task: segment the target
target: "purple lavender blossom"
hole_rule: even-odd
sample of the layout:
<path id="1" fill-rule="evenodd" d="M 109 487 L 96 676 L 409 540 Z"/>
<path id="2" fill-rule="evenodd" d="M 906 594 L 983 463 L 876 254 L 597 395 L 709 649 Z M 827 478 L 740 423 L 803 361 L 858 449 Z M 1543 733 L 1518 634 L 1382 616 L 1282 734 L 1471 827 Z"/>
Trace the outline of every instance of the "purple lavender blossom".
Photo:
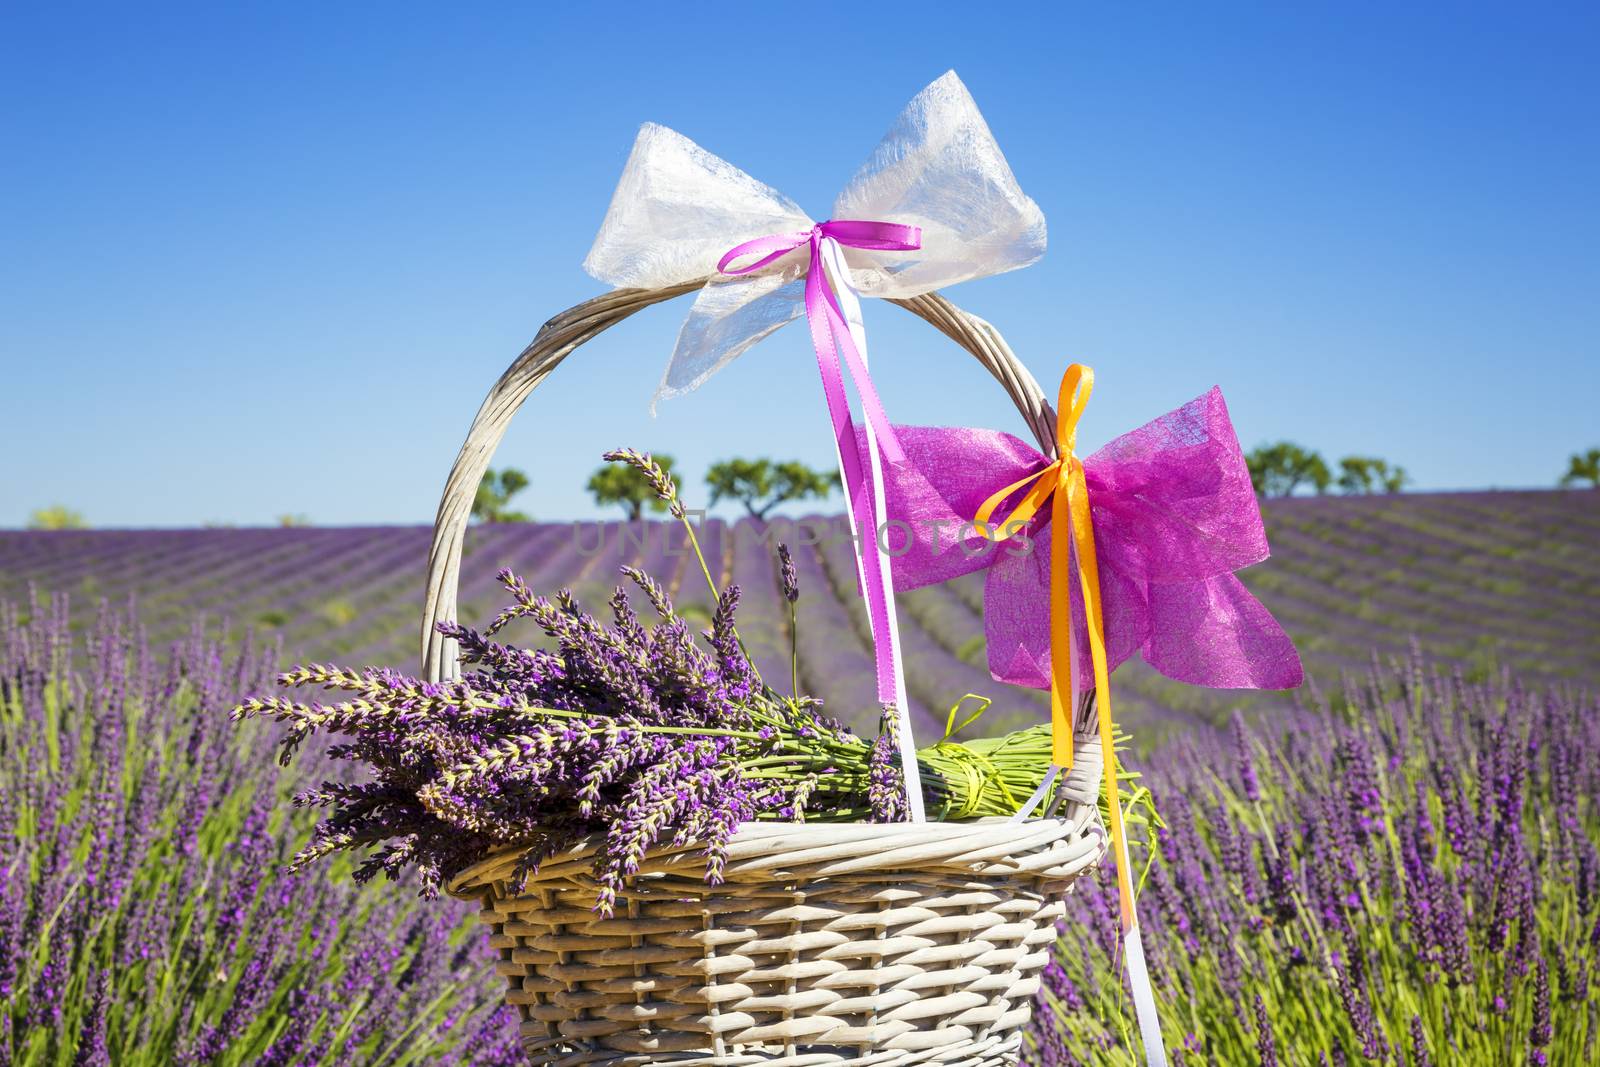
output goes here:
<path id="1" fill-rule="evenodd" d="M 1428 1047 L 1426 1032 L 1421 1016 L 1413 1014 L 1410 1024 L 1411 1050 L 1411 1060 L 1408 1067 L 1433 1067 L 1434 1063 Z"/>
<path id="2" fill-rule="evenodd" d="M 459 643 L 467 677 L 433 685 L 386 670 L 353 671 L 314 663 L 282 674 L 281 684 L 334 690 L 343 698 L 329 704 L 268 697 L 247 700 L 235 711 L 238 718 L 270 717 L 286 724 L 285 757 L 317 732 L 339 736 L 327 755 L 364 764 L 373 774 L 365 785 L 330 782 L 299 794 L 296 803 L 330 812 L 295 858 L 295 869 L 343 850 L 369 851 L 355 872 L 358 881 L 415 868 L 425 895 L 434 896 L 458 872 L 496 849 L 521 849 L 512 888 L 522 884 L 544 858 L 591 835 L 603 844 L 595 853 L 596 908 L 608 915 L 647 852 L 660 843 L 703 848 L 708 882 L 719 881 L 729 841 L 742 823 L 761 818 L 804 819 L 808 807 L 852 806 L 871 790 L 870 775 L 830 773 L 837 754 L 856 748 L 866 771 L 866 746 L 804 697 L 780 697 L 764 685 L 742 646 L 734 622 L 740 596 L 737 585 L 721 592 L 702 642 L 677 614 L 664 589 L 640 571 L 624 570 L 660 617 L 647 627 L 621 587 L 610 597 L 611 625 L 587 613 L 568 589 L 546 599 L 509 571 L 500 576 L 513 601 L 482 634 L 452 623 L 440 628 Z M 532 620 L 555 645 L 554 651 L 524 651 L 490 639 L 517 619 Z M 786 776 L 746 773 L 741 758 L 758 759 L 786 752 Z M 619 457 L 647 469 L 648 457 Z"/>
<path id="3" fill-rule="evenodd" d="M 797 568 L 787 543 L 778 543 L 778 551 L 780 562 L 780 573 L 781 589 L 784 596 L 791 604 L 797 602 L 799 595 L 799 584 Z"/>
<path id="4" fill-rule="evenodd" d="M 1487 1067 L 1508 1063 L 1585 1063 L 1594 1060 L 1591 979 L 1600 952 L 1600 810 L 1588 801 L 1600 785 L 1600 762 L 1573 758 L 1574 749 L 1600 750 L 1600 700 L 1573 691 L 1531 693 L 1509 677 L 1475 684 L 1412 659 L 1347 686 L 1339 710 L 1311 706 L 1258 730 L 1245 747 L 1239 725 L 1180 738 L 1151 756 L 1164 824 L 1139 903 L 1145 948 L 1167 1029 L 1167 1044 L 1188 1063 L 1370 1062 Z M 1030 1062 L 1125 1062 L 1136 1055 L 1137 1035 L 1116 1023 L 1129 1011 L 1117 934 L 1115 887 L 1099 878 L 1076 885 L 1050 981 L 1080 991 L 1081 1004 L 1056 994 L 1040 999 Z M 1106 1033 L 1113 1035 L 1113 1056 L 1095 1050 Z"/>
<path id="5" fill-rule="evenodd" d="M 674 518 L 681 519 L 685 518 L 685 509 L 678 497 L 676 485 L 667 471 L 671 459 L 659 461 L 649 453 L 626 448 L 607 451 L 601 456 L 604 461 L 623 463 L 635 469 L 670 512 Z"/>
<path id="6" fill-rule="evenodd" d="M 1278 1067 L 1278 1061 L 1275 1037 L 1265 1002 L 1261 994 L 1256 994 L 1254 1002 L 1255 1023 L 1257 1036 L 1257 1052 L 1259 1057 L 1260 1067 Z"/>
<path id="7" fill-rule="evenodd" d="M 878 823 L 904 822 L 909 816 L 906 804 L 904 777 L 900 763 L 900 753 L 898 741 L 898 712 L 892 705 L 885 705 L 881 715 L 879 733 L 873 745 L 870 762 L 869 805 L 872 821 Z"/>
<path id="8" fill-rule="evenodd" d="M 1539 1049 L 1549 1046 L 1553 1037 L 1549 975 L 1547 962 L 1542 956 L 1538 959 L 1534 988 L 1532 1014 L 1533 1019 L 1528 1038 L 1530 1045 Z"/>
<path id="9" fill-rule="evenodd" d="M 506 1026 L 496 1009 L 502 994 L 483 958 L 455 958 L 448 946 L 433 947 L 410 935 L 421 908 L 414 901 L 362 891 L 350 883 L 285 875 L 282 869 L 311 822 L 280 807 L 285 783 L 259 758 L 265 730 L 233 727 L 216 711 L 241 688 L 266 687 L 276 647 L 220 640 L 197 628 L 162 660 L 153 655 L 131 616 L 105 608 L 75 637 L 63 598 L 30 603 L 26 623 L 15 607 L 0 602 L 0 1062 L 141 1065 L 271 1062 L 272 1028 L 261 1026 L 284 1002 L 306 1005 L 278 1036 L 303 1062 L 361 1062 L 395 1041 L 430 1051 L 440 1063 L 500 1063 Z M 420 962 L 450 952 L 450 962 L 424 983 L 402 984 L 391 963 L 410 941 Z M 358 983 L 347 983 L 342 964 L 369 944 L 387 953 Z M 434 905 L 426 915 L 449 932 L 474 924 L 469 909 Z M 302 762 L 313 776 L 333 767 L 323 752 L 309 745 Z M 500 1031 L 483 1037 L 481 1057 L 465 1050 L 470 1035 L 487 1024 Z M 455 988 L 449 1010 L 433 1002 L 440 988 Z"/>
<path id="10" fill-rule="evenodd" d="M 1250 746 L 1250 739 L 1241 714 L 1235 710 L 1231 723 L 1236 765 L 1245 799 L 1253 803 L 1260 800 L 1260 787 Z"/>

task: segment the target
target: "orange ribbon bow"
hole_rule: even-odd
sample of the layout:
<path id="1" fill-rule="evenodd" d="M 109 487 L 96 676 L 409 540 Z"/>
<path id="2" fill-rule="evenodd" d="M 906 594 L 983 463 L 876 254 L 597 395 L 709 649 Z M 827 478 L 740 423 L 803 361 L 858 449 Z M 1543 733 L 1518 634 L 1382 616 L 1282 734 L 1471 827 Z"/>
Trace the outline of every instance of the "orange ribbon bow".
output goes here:
<path id="1" fill-rule="evenodd" d="M 1082 460 L 1076 454 L 1076 429 L 1093 389 L 1093 369 L 1075 362 L 1065 371 L 1057 400 L 1057 459 L 1043 469 L 993 493 L 978 510 L 973 524 L 987 540 L 1003 541 L 1019 530 L 1050 500 L 1051 506 L 1051 600 L 1050 623 L 1051 651 L 1052 762 L 1065 771 L 1073 762 L 1073 709 L 1077 694 L 1071 691 L 1072 632 L 1070 576 L 1076 570 L 1082 592 L 1092 662 L 1112 843 L 1116 856 L 1119 894 L 1124 932 L 1137 926 L 1117 778 L 1109 673 L 1099 576 L 1086 476 Z M 1003 523 L 991 524 L 991 518 L 1008 497 L 1026 486 L 1028 490 Z"/>

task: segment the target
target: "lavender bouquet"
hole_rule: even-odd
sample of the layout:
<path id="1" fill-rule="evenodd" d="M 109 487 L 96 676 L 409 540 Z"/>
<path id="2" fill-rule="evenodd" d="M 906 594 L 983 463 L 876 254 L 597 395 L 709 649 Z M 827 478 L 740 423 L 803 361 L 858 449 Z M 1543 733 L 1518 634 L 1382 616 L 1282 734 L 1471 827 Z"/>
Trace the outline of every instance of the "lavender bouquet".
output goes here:
<path id="1" fill-rule="evenodd" d="M 903 818 L 904 794 L 894 736 L 895 710 L 886 706 L 879 737 L 870 743 L 823 713 L 819 703 L 794 691 L 784 695 L 763 681 L 741 643 L 735 623 L 739 588 L 717 589 L 669 476 L 648 455 L 622 449 L 605 457 L 639 469 L 681 522 L 717 604 L 708 629 L 697 636 L 653 577 L 628 566 L 622 572 L 656 618 L 647 625 L 623 585 L 611 596 L 609 623 L 588 614 L 566 589 L 548 600 L 507 570 L 499 575 L 513 602 L 481 632 L 458 624 L 440 624 L 459 644 L 467 674 L 456 682 L 428 683 L 385 669 L 348 670 L 314 663 L 282 674 L 280 684 L 348 693 L 338 703 L 302 702 L 275 696 L 246 700 L 234 717 L 270 716 L 289 727 L 281 745 L 284 764 L 312 734 L 337 735 L 327 755 L 367 765 L 372 778 L 358 784 L 327 782 L 296 797 L 296 803 L 330 810 L 293 866 L 348 850 L 371 850 L 355 871 L 358 881 L 415 867 L 425 895 L 434 895 L 458 872 L 501 848 L 523 849 L 512 882 L 524 881 L 545 859 L 587 838 L 597 842 L 593 867 L 597 910 L 609 915 L 618 891 L 652 848 L 703 848 L 708 882 L 719 882 L 729 840 L 741 824 L 756 819 L 894 821 Z M 1013 813 L 1042 780 L 1049 763 L 1048 725 L 967 745 L 946 739 L 919 754 L 927 808 L 938 817 L 964 818 Z M 542 630 L 554 648 L 527 649 L 495 639 L 508 624 L 525 617 Z M 792 606 L 799 589 L 783 548 L 784 594 Z"/>

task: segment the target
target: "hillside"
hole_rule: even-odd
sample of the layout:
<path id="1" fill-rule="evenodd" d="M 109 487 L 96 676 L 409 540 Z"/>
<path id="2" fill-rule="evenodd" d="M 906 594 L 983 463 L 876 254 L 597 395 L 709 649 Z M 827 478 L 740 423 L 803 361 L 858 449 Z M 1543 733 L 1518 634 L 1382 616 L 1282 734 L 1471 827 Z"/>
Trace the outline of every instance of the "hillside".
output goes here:
<path id="1" fill-rule="evenodd" d="M 1533 491 L 1287 499 L 1265 505 L 1274 557 L 1243 577 L 1293 635 L 1319 688 L 1337 693 L 1341 673 L 1365 671 L 1374 651 L 1400 651 L 1414 637 L 1428 654 L 1457 663 L 1472 676 L 1512 665 L 1526 678 L 1595 685 L 1600 671 L 1600 492 Z M 327 659 L 351 665 L 413 666 L 428 529 L 420 527 L 159 530 L 153 531 L 0 532 L 0 599 L 26 601 L 29 587 L 67 592 L 82 610 L 86 601 L 135 599 L 157 642 L 181 637 L 201 617 L 282 638 L 286 660 Z M 643 545 L 620 524 L 482 526 L 470 532 L 461 599 L 463 620 L 481 622 L 501 604 L 494 572 L 510 566 L 542 592 L 571 584 L 581 599 L 598 606 L 609 594 L 619 566 L 630 561 L 666 579 L 685 610 L 705 616 L 709 601 L 697 569 L 678 553 L 676 527 L 650 523 Z M 1044 694 L 1007 689 L 990 679 L 983 665 L 980 575 L 901 596 L 902 636 L 910 667 L 908 681 L 923 737 L 937 737 L 950 704 L 969 691 L 997 698 L 986 727 L 1015 726 L 1043 716 Z M 801 685 L 843 716 L 867 725 L 875 716 L 865 621 L 856 598 L 847 543 L 798 550 Z M 769 680 L 788 678 L 788 642 L 771 551 L 748 525 L 712 521 L 704 532 L 708 554 L 746 591 L 741 630 Z M 1282 699 L 1185 688 L 1133 662 L 1117 672 L 1119 718 L 1148 735 L 1170 725 L 1215 717 L 1232 706 Z M 816 532 L 839 520 L 810 518 L 801 523 Z"/>

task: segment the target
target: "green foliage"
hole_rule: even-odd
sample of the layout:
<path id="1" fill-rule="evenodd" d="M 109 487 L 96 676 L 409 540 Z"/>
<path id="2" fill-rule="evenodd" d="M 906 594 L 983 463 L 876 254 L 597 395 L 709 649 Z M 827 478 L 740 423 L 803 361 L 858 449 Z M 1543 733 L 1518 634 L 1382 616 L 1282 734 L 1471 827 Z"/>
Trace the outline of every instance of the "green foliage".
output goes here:
<path id="1" fill-rule="evenodd" d="M 678 617 L 698 628 L 702 629 L 709 628 L 713 619 L 713 610 L 711 606 L 699 602 L 692 601 L 676 605 Z"/>
<path id="2" fill-rule="evenodd" d="M 980 633 L 968 638 L 957 647 L 954 653 L 956 657 L 964 662 L 978 666 L 987 666 L 987 640 L 984 634 Z"/>
<path id="3" fill-rule="evenodd" d="M 521 522 L 533 521 L 526 513 L 509 510 L 509 500 L 530 484 L 528 477 L 521 470 L 509 467 L 497 472 L 491 469 L 485 472 L 477 489 L 471 511 L 472 517 L 488 523 Z"/>
<path id="4" fill-rule="evenodd" d="M 664 512 L 669 509 L 667 501 L 663 500 L 648 475 L 635 466 L 617 462 L 596 469 L 589 479 L 586 487 L 598 505 L 617 504 L 622 506 L 630 522 L 640 520 L 647 505 L 653 512 Z M 673 474 L 673 457 L 657 453 L 652 458 L 663 474 L 669 477 Z"/>
<path id="5" fill-rule="evenodd" d="M 796 460 L 778 462 L 765 458 L 753 460 L 735 458 L 714 463 L 705 476 L 711 491 L 710 503 L 714 505 L 727 498 L 742 504 L 751 517 L 762 521 L 776 507 L 786 502 L 810 498 L 826 498 L 839 483 L 838 472 L 813 469 Z"/>
<path id="6" fill-rule="evenodd" d="M 60 504 L 56 504 L 48 507 L 36 510 L 32 513 L 28 525 L 29 529 L 42 530 L 87 529 L 87 522 L 80 512 Z"/>
<path id="7" fill-rule="evenodd" d="M 297 528 L 308 527 L 312 525 L 310 518 L 302 513 L 284 513 L 277 516 L 277 522 L 280 527 L 287 528 Z"/>
<path id="8" fill-rule="evenodd" d="M 1558 483 L 1563 487 L 1576 487 L 1585 485 L 1590 488 L 1600 488 L 1600 448 L 1590 448 L 1584 453 L 1575 453 L 1569 457 L 1569 468 Z"/>
<path id="9" fill-rule="evenodd" d="M 1337 480 L 1320 453 L 1286 440 L 1257 447 L 1247 454 L 1246 461 L 1253 485 L 1259 495 L 1270 497 L 1286 497 L 1307 486 L 1320 496 L 1334 486 L 1346 494 L 1398 493 L 1412 481 L 1406 469 L 1377 457 L 1353 455 L 1340 459 Z"/>
<path id="10" fill-rule="evenodd" d="M 1280 441 L 1275 443 L 1259 446 L 1246 455 L 1246 461 L 1257 494 L 1270 497 L 1289 496 L 1302 486 L 1309 486 L 1319 495 L 1326 493 L 1332 481 L 1330 470 L 1320 454 L 1288 441 Z"/>
<path id="11" fill-rule="evenodd" d="M 1397 493 L 1411 480 L 1404 468 L 1398 465 L 1392 466 L 1379 457 L 1348 456 L 1340 460 L 1339 488 L 1346 494 Z"/>
<path id="12" fill-rule="evenodd" d="M 331 625 L 337 627 L 346 626 L 359 616 L 359 611 L 350 600 L 342 598 L 334 598 L 323 603 L 318 610 L 318 614 Z"/>

